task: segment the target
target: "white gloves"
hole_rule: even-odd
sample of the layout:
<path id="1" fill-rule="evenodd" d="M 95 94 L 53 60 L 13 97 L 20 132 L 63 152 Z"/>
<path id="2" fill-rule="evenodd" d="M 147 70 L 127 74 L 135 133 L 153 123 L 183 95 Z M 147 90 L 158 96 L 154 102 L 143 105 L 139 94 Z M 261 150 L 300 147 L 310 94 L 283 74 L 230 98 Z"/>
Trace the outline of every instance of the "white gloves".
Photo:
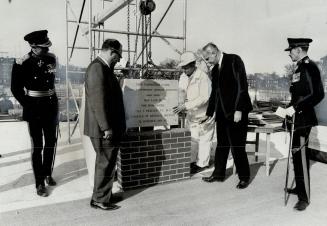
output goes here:
<path id="1" fill-rule="evenodd" d="M 292 106 L 291 106 L 286 109 L 279 107 L 278 108 L 276 112 L 274 113 L 277 115 L 281 117 L 281 118 L 285 118 L 287 115 L 291 117 L 294 115 L 295 111 L 294 107 Z"/>
<path id="2" fill-rule="evenodd" d="M 295 110 L 293 106 L 291 106 L 286 109 L 286 114 L 291 117 L 295 114 Z"/>

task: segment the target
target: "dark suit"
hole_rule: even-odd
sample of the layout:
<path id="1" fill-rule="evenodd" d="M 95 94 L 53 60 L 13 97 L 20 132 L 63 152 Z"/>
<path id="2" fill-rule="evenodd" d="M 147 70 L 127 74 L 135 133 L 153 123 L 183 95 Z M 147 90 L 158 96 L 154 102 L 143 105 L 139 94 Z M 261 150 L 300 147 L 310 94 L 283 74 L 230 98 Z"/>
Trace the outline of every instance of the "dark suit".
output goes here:
<path id="1" fill-rule="evenodd" d="M 44 185 L 44 178 L 47 176 L 51 176 L 54 164 L 57 136 L 56 136 L 58 121 L 58 100 L 56 94 L 54 93 L 48 96 L 38 97 L 28 95 L 24 89 L 35 92 L 46 92 L 50 90 L 54 90 L 56 63 L 56 59 L 54 55 L 49 53 L 43 56 L 37 56 L 31 52 L 30 52 L 23 61 L 14 63 L 12 71 L 11 91 L 15 97 L 23 107 L 23 119 L 28 122 L 28 125 L 32 143 L 32 165 L 35 177 L 36 187 L 41 184 Z M 43 135 L 45 144 L 43 146 Z"/>
<path id="2" fill-rule="evenodd" d="M 226 167 L 229 151 L 231 149 L 234 160 L 240 180 L 248 181 L 250 177 L 249 165 L 245 149 L 246 138 L 247 134 L 248 114 L 252 109 L 250 98 L 248 92 L 248 87 L 246 73 L 242 59 L 238 55 L 224 53 L 221 65 L 215 65 L 212 70 L 212 91 L 209 100 L 209 104 L 207 110 L 207 116 L 213 116 L 214 112 L 216 113 L 217 131 L 217 136 L 218 142 L 215 157 L 215 169 L 213 173 L 213 176 L 223 179 L 225 176 Z M 242 116 L 241 121 L 237 123 L 234 122 L 234 115 L 235 111 L 242 111 Z"/>
<path id="3" fill-rule="evenodd" d="M 97 202 L 109 204 L 114 177 L 115 168 L 120 141 L 126 129 L 125 115 L 122 92 L 119 82 L 115 76 L 112 68 L 109 68 L 107 64 L 98 57 L 87 67 L 85 82 L 86 99 L 85 106 L 85 117 L 84 134 L 90 137 L 94 148 L 96 152 L 95 173 L 94 187 L 92 199 Z M 113 135 L 111 140 L 102 139 L 105 130 L 111 130 Z"/>
<path id="4" fill-rule="evenodd" d="M 295 111 L 295 131 L 293 137 L 292 149 L 294 170 L 295 174 L 296 187 L 299 200 L 309 202 L 310 187 L 309 164 L 310 155 L 308 151 L 308 139 L 312 126 L 317 125 L 317 120 L 314 108 L 324 97 L 324 91 L 320 75 L 320 72 L 316 64 L 307 57 L 305 57 L 297 63 L 297 68 L 295 72 L 292 76 L 290 89 L 291 97 L 290 105 L 294 107 Z"/>

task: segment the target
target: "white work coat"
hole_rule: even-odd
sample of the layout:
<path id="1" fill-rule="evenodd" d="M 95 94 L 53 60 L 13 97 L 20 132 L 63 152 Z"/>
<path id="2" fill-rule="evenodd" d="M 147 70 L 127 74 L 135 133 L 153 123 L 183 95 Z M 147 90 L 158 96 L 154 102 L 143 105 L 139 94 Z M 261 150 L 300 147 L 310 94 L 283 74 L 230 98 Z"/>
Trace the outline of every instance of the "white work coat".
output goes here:
<path id="1" fill-rule="evenodd" d="M 199 69 L 196 69 L 190 77 L 183 73 L 180 78 L 179 82 L 180 96 L 181 101 L 182 92 L 186 93 L 185 94 L 185 102 L 184 102 L 187 112 L 187 119 L 193 122 L 197 122 L 201 117 L 205 116 L 211 91 L 211 81 L 206 73 Z"/>
<path id="2" fill-rule="evenodd" d="M 211 91 L 211 81 L 206 73 L 200 69 L 196 69 L 193 74 L 189 77 L 183 73 L 180 77 L 179 83 L 180 97 L 180 103 L 184 103 L 187 111 L 186 124 L 186 128 L 189 128 L 191 132 L 192 154 L 191 159 L 196 162 L 199 167 L 203 167 L 208 166 L 210 158 L 210 153 L 212 146 L 212 141 L 214 136 L 214 132 L 215 124 L 213 120 L 199 125 L 199 119 L 205 116 Z"/>

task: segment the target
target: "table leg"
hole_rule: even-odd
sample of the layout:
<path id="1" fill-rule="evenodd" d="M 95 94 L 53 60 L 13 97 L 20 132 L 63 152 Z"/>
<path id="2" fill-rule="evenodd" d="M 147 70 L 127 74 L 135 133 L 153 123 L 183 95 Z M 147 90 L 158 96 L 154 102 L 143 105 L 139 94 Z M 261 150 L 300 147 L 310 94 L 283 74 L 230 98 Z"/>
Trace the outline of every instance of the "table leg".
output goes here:
<path id="1" fill-rule="evenodd" d="M 270 167 L 269 163 L 270 157 L 270 140 L 271 136 L 270 138 L 271 134 L 269 133 L 267 133 L 266 136 L 266 175 L 269 176 Z"/>
<path id="2" fill-rule="evenodd" d="M 256 138 L 255 143 L 255 161 L 258 162 L 258 156 L 259 152 L 258 154 L 259 148 L 259 135 L 261 134 L 257 133 L 256 132 L 256 136 L 255 140 Z"/>

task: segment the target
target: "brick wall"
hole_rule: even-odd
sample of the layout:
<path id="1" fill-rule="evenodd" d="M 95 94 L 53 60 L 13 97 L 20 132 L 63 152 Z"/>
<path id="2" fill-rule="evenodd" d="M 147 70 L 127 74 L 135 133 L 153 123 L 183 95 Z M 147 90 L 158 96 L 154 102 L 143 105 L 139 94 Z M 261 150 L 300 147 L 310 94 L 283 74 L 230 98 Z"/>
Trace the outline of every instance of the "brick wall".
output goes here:
<path id="1" fill-rule="evenodd" d="M 187 179 L 190 177 L 191 145 L 191 141 L 190 132 L 185 129 L 173 129 L 166 131 L 129 132 L 124 139 L 118 158 L 118 181 L 124 190 L 128 189 L 151 185 L 155 184 Z"/>

